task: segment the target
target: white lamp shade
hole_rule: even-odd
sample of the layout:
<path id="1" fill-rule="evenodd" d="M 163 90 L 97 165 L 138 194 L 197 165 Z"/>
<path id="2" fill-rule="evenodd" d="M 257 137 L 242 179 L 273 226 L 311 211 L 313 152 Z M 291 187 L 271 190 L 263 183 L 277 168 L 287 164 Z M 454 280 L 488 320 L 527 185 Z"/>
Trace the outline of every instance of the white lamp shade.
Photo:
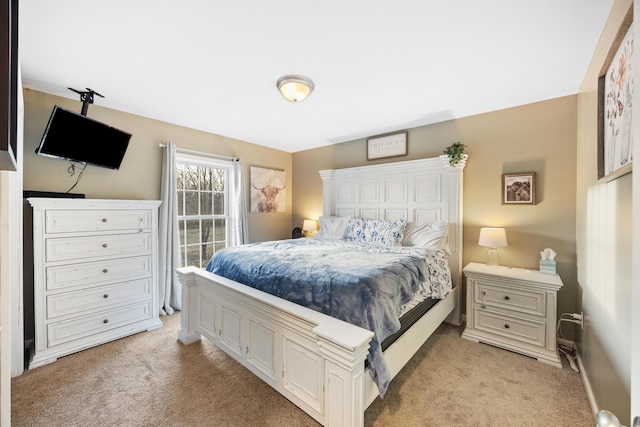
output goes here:
<path id="1" fill-rule="evenodd" d="M 479 241 L 478 245 L 482 246 L 495 248 L 498 247 L 508 247 L 506 233 L 504 228 L 481 228 L 480 232 Z"/>
<path id="2" fill-rule="evenodd" d="M 309 232 L 312 231 L 317 231 L 317 222 L 314 220 L 309 219 L 305 219 L 303 223 L 303 231 Z"/>

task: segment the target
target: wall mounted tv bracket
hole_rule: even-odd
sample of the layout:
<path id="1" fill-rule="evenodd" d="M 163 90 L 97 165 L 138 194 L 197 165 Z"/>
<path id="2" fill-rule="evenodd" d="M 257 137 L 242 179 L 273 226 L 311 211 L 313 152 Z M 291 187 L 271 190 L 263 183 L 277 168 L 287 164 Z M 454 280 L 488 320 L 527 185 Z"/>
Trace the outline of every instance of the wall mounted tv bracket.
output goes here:
<path id="1" fill-rule="evenodd" d="M 104 96 L 89 88 L 86 87 L 87 91 L 81 91 L 68 87 L 68 89 L 73 91 L 80 95 L 80 99 L 83 103 L 81 113 L 81 115 L 86 116 L 87 114 L 89 104 L 93 104 L 94 100 L 94 95 L 104 98 Z"/>

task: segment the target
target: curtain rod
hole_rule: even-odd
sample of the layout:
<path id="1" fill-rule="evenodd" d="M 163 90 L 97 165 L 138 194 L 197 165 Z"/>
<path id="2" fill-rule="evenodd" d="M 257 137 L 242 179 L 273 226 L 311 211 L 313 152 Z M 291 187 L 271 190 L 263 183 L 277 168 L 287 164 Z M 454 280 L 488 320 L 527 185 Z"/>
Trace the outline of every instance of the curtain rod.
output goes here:
<path id="1" fill-rule="evenodd" d="M 205 157 L 213 158 L 218 159 L 236 161 L 240 159 L 236 156 L 233 157 L 206 153 L 178 148 L 176 146 L 176 151 L 185 154 L 190 154 Z M 159 143 L 159 148 L 166 148 L 166 144 Z"/>

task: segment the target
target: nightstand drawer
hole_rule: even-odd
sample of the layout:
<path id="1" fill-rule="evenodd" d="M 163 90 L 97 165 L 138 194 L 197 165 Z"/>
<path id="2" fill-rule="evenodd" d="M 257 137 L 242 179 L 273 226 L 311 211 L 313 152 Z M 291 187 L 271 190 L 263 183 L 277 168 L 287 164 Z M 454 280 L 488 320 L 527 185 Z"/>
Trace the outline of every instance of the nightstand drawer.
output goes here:
<path id="1" fill-rule="evenodd" d="M 545 332 L 546 326 L 546 322 L 538 322 L 506 315 L 475 307 L 473 312 L 475 328 L 481 330 L 512 339 L 539 346 L 544 347 L 546 342 L 546 337 Z"/>
<path id="2" fill-rule="evenodd" d="M 480 280 L 474 282 L 475 287 L 474 294 L 476 303 L 515 311 L 544 317 L 546 314 L 546 295 L 544 291 L 527 290 L 523 290 L 512 287 L 513 288 L 504 287 Z"/>

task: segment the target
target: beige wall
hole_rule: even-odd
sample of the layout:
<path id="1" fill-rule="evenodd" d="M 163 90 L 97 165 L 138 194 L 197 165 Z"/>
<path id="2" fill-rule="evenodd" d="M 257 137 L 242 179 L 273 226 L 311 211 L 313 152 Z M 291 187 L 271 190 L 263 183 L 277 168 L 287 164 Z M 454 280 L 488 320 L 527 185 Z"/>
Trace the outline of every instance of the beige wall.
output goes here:
<path id="1" fill-rule="evenodd" d="M 160 193 L 162 151 L 159 147 L 160 143 L 172 142 L 179 148 L 207 153 L 229 156 L 238 156 L 242 158 L 246 177 L 250 166 L 258 166 L 284 170 L 287 175 L 287 189 L 292 188 L 292 155 L 288 153 L 224 137 L 101 107 L 98 100 L 89 107 L 87 116 L 131 133 L 132 137 L 121 167 L 118 171 L 92 166 L 88 166 L 79 183 L 71 192 L 84 194 L 89 198 L 140 199 L 159 199 Z M 59 105 L 72 111 L 80 112 L 81 105 L 80 101 L 55 96 L 32 90 L 25 90 L 24 190 L 66 192 L 74 185 L 77 175 L 71 177 L 67 172 L 70 162 L 34 155 L 54 105 Z M 248 213 L 249 240 L 253 242 L 291 237 L 291 215 L 292 191 L 287 191 L 287 207 L 284 213 Z M 248 192 L 248 179 L 244 185 Z"/>
<path id="2" fill-rule="evenodd" d="M 597 181 L 597 80 L 610 47 L 624 17 L 632 2 L 625 0 L 615 2 L 580 90 L 578 107 L 577 180 L 577 237 L 579 302 L 585 315 L 586 323 L 584 331 L 577 337 L 578 346 L 592 391 L 596 407 L 614 412 L 625 426 L 630 424 L 631 377 L 632 291 L 632 260 L 633 243 L 631 238 L 632 220 L 632 173 L 607 183 Z M 637 82 L 637 72 L 634 77 Z"/>
<path id="3" fill-rule="evenodd" d="M 360 140 L 301 152 L 293 153 L 294 199 L 293 223 L 301 225 L 304 218 L 318 218 L 322 213 L 322 183 L 317 170 L 332 169 L 439 156 L 447 146 L 459 140 L 468 146 L 469 159 L 464 173 L 464 264 L 472 261 L 485 262 L 485 250 L 477 245 L 479 229 L 484 226 L 506 226 L 509 247 L 500 249 L 500 264 L 537 269 L 540 251 L 548 246 L 557 252 L 558 270 L 564 284 L 559 294 L 559 312 L 574 312 L 576 296 L 575 204 L 576 172 L 576 95 L 408 130 L 408 156 L 367 162 L 366 157 L 366 141 Z M 502 173 L 537 172 L 537 204 L 533 206 L 505 206 L 501 204 L 501 181 Z M 572 331 L 567 330 L 567 335 L 572 337 Z"/>

